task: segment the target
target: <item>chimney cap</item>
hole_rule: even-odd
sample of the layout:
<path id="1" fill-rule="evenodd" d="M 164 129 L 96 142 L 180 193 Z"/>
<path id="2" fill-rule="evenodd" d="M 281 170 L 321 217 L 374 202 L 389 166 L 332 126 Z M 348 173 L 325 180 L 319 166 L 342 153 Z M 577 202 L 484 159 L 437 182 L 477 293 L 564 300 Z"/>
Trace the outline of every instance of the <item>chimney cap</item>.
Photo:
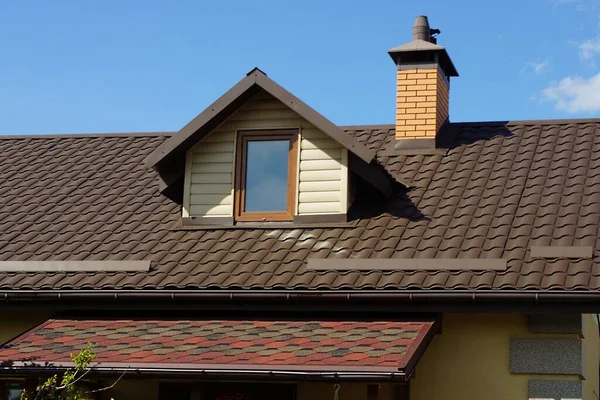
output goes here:
<path id="1" fill-rule="evenodd" d="M 412 41 L 388 50 L 388 53 L 397 65 L 407 64 L 417 62 L 422 62 L 426 60 L 433 62 L 437 62 L 442 68 L 447 77 L 458 76 L 458 73 L 451 60 L 445 48 L 435 43 L 431 43 L 431 30 L 426 16 L 418 16 L 415 20 L 413 27 L 413 39 Z"/>
<path id="2" fill-rule="evenodd" d="M 427 16 L 421 15 L 422 16 L 417 16 L 414 22 L 412 30 L 413 34 L 413 40 L 419 40 L 430 41 L 430 28 Z"/>

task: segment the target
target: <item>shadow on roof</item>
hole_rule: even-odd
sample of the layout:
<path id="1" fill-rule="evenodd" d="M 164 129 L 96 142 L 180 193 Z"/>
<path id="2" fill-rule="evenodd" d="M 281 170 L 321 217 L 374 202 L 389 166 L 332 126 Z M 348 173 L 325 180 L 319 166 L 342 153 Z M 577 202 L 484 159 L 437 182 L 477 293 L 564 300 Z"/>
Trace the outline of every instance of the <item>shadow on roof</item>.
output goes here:
<path id="1" fill-rule="evenodd" d="M 390 198 L 386 198 L 382 195 L 374 190 L 368 191 L 359 191 L 360 195 L 355 200 L 348 212 L 348 221 L 354 221 L 364 219 L 375 219 L 382 216 L 391 216 L 408 220 L 413 222 L 429 220 L 408 196 L 409 190 L 399 184 L 394 188 L 395 194 Z"/>
<path id="2" fill-rule="evenodd" d="M 446 147 L 450 149 L 492 139 L 498 137 L 511 137 L 515 134 L 507 127 L 508 121 L 499 121 L 501 122 L 479 123 L 463 123 L 449 124 L 444 127 L 441 133 L 443 147 Z"/>

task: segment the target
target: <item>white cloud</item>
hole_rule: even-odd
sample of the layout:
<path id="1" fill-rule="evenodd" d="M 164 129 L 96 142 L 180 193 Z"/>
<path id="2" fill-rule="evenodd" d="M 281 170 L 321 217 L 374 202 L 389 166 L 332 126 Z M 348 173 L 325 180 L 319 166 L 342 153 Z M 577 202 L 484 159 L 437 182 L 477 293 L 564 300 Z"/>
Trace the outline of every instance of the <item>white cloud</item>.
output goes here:
<path id="1" fill-rule="evenodd" d="M 567 5 L 574 6 L 575 10 L 579 12 L 584 12 L 594 10 L 598 7 L 600 2 L 597 0 L 548 0 L 553 6 L 554 9 L 560 6 Z"/>
<path id="2" fill-rule="evenodd" d="M 526 63 L 525 69 L 529 69 L 537 75 L 540 75 L 544 73 L 548 68 L 549 64 L 549 60 L 547 58 L 546 60 L 540 61 L 530 62 Z"/>
<path id="3" fill-rule="evenodd" d="M 565 111 L 569 113 L 590 113 L 600 111 L 600 73 L 599 73 L 587 79 L 577 76 L 567 77 L 558 82 L 553 83 L 541 92 L 541 100 L 546 101 L 553 102 L 557 110 Z"/>
<path id="4" fill-rule="evenodd" d="M 585 63 L 595 68 L 595 59 L 600 53 L 600 36 L 593 39 L 586 40 L 577 44 L 579 53 L 580 60 Z"/>
<path id="5" fill-rule="evenodd" d="M 580 3 L 576 0 L 549 0 L 549 2 L 553 4 L 553 7 L 557 7 L 564 4 L 567 4 Z"/>

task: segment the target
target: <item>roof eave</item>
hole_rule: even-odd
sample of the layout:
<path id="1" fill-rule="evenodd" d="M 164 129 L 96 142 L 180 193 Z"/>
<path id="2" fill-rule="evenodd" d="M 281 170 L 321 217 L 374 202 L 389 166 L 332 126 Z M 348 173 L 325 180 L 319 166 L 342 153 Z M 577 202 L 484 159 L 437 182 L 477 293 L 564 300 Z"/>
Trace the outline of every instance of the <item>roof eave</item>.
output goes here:
<path id="1" fill-rule="evenodd" d="M 389 290 L 383 292 L 379 290 L 267 290 L 171 290 L 88 290 L 80 289 L 58 290 L 37 290 L 16 289 L 0 291 L 0 297 L 5 307 L 28 307 L 51 306 L 56 309 L 98 309 L 107 310 L 116 308 L 134 310 L 143 309 L 160 310 L 181 309 L 181 303 L 192 309 L 239 310 L 241 305 L 248 309 L 323 310 L 323 304 L 334 305 L 341 311 L 355 309 L 384 311 L 388 305 L 396 312 L 410 312 L 505 311 L 534 312 L 549 311 L 597 312 L 600 307 L 600 292 L 589 290 L 504 290 L 500 289 L 484 290 Z"/>
<path id="2" fill-rule="evenodd" d="M 239 369 L 234 366 L 224 367 L 219 367 L 212 365 L 191 365 L 145 364 L 104 363 L 95 365 L 90 368 L 90 376 L 118 376 L 122 375 L 173 377 L 198 377 L 198 376 L 247 379 L 251 378 L 257 380 L 313 380 L 358 381 L 394 381 L 399 383 L 407 381 L 411 375 L 402 370 L 389 368 L 385 370 L 370 367 L 358 368 L 347 370 L 343 368 L 329 368 L 309 370 L 304 370 L 285 365 L 277 366 L 270 366 L 271 368 L 258 367 L 250 369 Z M 10 362 L 6 366 L 0 365 L 0 372 L 17 376 L 28 376 L 44 374 L 51 374 L 72 368 L 73 364 L 69 362 L 48 364 L 37 364 L 29 362 Z"/>

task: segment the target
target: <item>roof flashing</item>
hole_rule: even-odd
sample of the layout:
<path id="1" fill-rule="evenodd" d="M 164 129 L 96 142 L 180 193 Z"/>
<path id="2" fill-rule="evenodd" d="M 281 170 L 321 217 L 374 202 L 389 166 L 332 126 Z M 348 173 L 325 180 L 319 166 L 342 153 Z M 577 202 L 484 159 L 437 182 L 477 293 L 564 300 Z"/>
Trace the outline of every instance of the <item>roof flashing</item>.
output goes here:
<path id="1" fill-rule="evenodd" d="M 530 250 L 532 258 L 572 258 L 589 259 L 593 258 L 593 246 L 531 246 Z"/>
<path id="2" fill-rule="evenodd" d="M 17 273 L 36 273 L 40 272 L 44 273 L 67 272 L 148 272 L 152 262 L 148 260 L 110 261 L 91 261 L 0 261 L 0 272 Z"/>
<path id="3" fill-rule="evenodd" d="M 344 271 L 348 270 L 365 271 L 437 271 L 441 270 L 456 271 L 468 270 L 471 271 L 505 271 L 507 268 L 507 259 L 458 259 L 426 258 L 400 259 L 401 258 L 389 259 L 355 259 L 308 259 L 307 269 L 319 271 Z"/>

